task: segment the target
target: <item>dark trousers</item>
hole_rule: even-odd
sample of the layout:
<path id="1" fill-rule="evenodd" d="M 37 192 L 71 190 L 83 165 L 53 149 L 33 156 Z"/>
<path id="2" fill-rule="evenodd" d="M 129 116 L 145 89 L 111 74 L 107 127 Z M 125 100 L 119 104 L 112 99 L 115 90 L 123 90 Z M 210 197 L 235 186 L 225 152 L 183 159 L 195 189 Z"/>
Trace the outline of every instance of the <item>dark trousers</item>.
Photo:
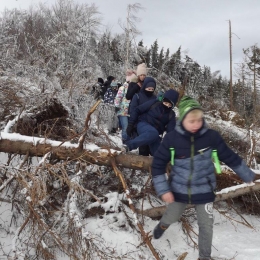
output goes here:
<path id="1" fill-rule="evenodd" d="M 150 151 L 149 145 L 143 145 L 145 146 L 141 146 L 137 149 L 139 150 L 139 155 L 145 156 L 149 156 L 151 154 Z"/>

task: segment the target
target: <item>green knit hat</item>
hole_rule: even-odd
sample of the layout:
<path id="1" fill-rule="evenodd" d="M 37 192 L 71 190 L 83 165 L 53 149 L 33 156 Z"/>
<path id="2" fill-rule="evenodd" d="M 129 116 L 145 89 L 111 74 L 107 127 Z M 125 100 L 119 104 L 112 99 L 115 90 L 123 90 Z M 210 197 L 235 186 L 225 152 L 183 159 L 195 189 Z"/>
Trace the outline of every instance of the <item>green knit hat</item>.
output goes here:
<path id="1" fill-rule="evenodd" d="M 201 105 L 195 100 L 188 96 L 183 96 L 180 101 L 178 106 L 179 112 L 179 120 L 182 121 L 187 114 L 191 111 L 195 109 L 199 109 L 202 110 Z"/>

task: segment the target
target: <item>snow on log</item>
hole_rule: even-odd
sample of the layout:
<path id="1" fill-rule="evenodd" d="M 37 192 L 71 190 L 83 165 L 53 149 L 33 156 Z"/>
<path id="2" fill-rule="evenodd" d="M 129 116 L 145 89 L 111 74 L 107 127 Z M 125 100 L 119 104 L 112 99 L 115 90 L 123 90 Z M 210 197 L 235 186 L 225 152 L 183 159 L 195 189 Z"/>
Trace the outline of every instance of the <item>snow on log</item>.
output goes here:
<path id="1" fill-rule="evenodd" d="M 17 154 L 24 155 L 29 154 L 29 156 L 43 157 L 46 154 L 50 152 L 53 159 L 68 160 L 75 160 L 80 159 L 92 164 L 102 165 L 107 166 L 111 166 L 111 159 L 115 157 L 116 164 L 125 168 L 137 169 L 142 170 L 149 170 L 150 168 L 152 158 L 150 157 L 136 155 L 130 154 L 122 154 L 121 151 L 103 147 L 99 147 L 94 144 L 84 144 L 83 149 L 79 148 L 78 144 L 73 144 L 69 142 L 65 142 L 55 141 L 44 138 L 34 137 L 11 133 L 0 132 L 0 152 Z"/>
<path id="2" fill-rule="evenodd" d="M 245 184 L 238 185 L 223 189 L 220 191 L 216 193 L 216 195 L 215 202 L 223 200 L 231 199 L 236 197 L 244 195 L 251 192 L 260 190 L 260 182 L 258 179 L 256 182 L 249 184 Z M 140 211 L 142 210 L 137 210 L 137 213 L 153 218 L 161 217 L 166 209 L 166 206 L 160 206 Z"/>

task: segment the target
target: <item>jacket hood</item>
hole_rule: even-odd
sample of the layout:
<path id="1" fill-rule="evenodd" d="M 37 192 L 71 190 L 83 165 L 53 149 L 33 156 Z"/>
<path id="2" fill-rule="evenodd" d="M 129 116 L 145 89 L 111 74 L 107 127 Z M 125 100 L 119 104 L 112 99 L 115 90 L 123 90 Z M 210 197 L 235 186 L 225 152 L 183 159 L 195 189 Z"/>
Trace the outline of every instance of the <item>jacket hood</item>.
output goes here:
<path id="1" fill-rule="evenodd" d="M 116 78 L 112 76 L 108 76 L 107 79 L 108 81 L 112 81 Z"/>
<path id="2" fill-rule="evenodd" d="M 171 89 L 165 92 L 163 97 L 168 99 L 172 103 L 173 107 L 175 106 L 178 100 L 179 96 L 179 93 L 175 90 Z"/>
<path id="3" fill-rule="evenodd" d="M 144 91 L 148 86 L 149 88 L 149 84 L 153 85 L 151 86 L 154 87 L 154 91 L 156 88 L 156 82 L 154 78 L 150 77 L 146 77 L 144 80 L 143 85 L 142 83 L 141 91 Z"/>

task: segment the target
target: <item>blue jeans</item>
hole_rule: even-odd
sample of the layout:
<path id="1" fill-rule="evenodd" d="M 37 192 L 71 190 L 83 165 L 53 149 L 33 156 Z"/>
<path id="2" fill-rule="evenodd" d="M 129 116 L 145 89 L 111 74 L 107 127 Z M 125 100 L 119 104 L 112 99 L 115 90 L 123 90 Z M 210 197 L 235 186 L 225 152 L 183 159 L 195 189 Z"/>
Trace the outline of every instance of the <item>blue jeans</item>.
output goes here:
<path id="1" fill-rule="evenodd" d="M 122 129 L 122 141 L 123 143 L 127 141 L 128 139 L 129 141 L 129 138 L 126 132 L 126 131 L 128 124 L 128 116 L 120 116 L 122 115 L 118 116 L 119 122 Z"/>
<path id="2" fill-rule="evenodd" d="M 139 122 L 137 125 L 137 129 L 138 135 L 137 137 L 131 140 L 126 142 L 127 145 L 130 151 L 136 149 L 141 146 L 148 145 L 149 145 L 152 156 L 154 154 L 160 145 L 161 139 L 157 130 L 152 126 L 146 122 Z"/>

